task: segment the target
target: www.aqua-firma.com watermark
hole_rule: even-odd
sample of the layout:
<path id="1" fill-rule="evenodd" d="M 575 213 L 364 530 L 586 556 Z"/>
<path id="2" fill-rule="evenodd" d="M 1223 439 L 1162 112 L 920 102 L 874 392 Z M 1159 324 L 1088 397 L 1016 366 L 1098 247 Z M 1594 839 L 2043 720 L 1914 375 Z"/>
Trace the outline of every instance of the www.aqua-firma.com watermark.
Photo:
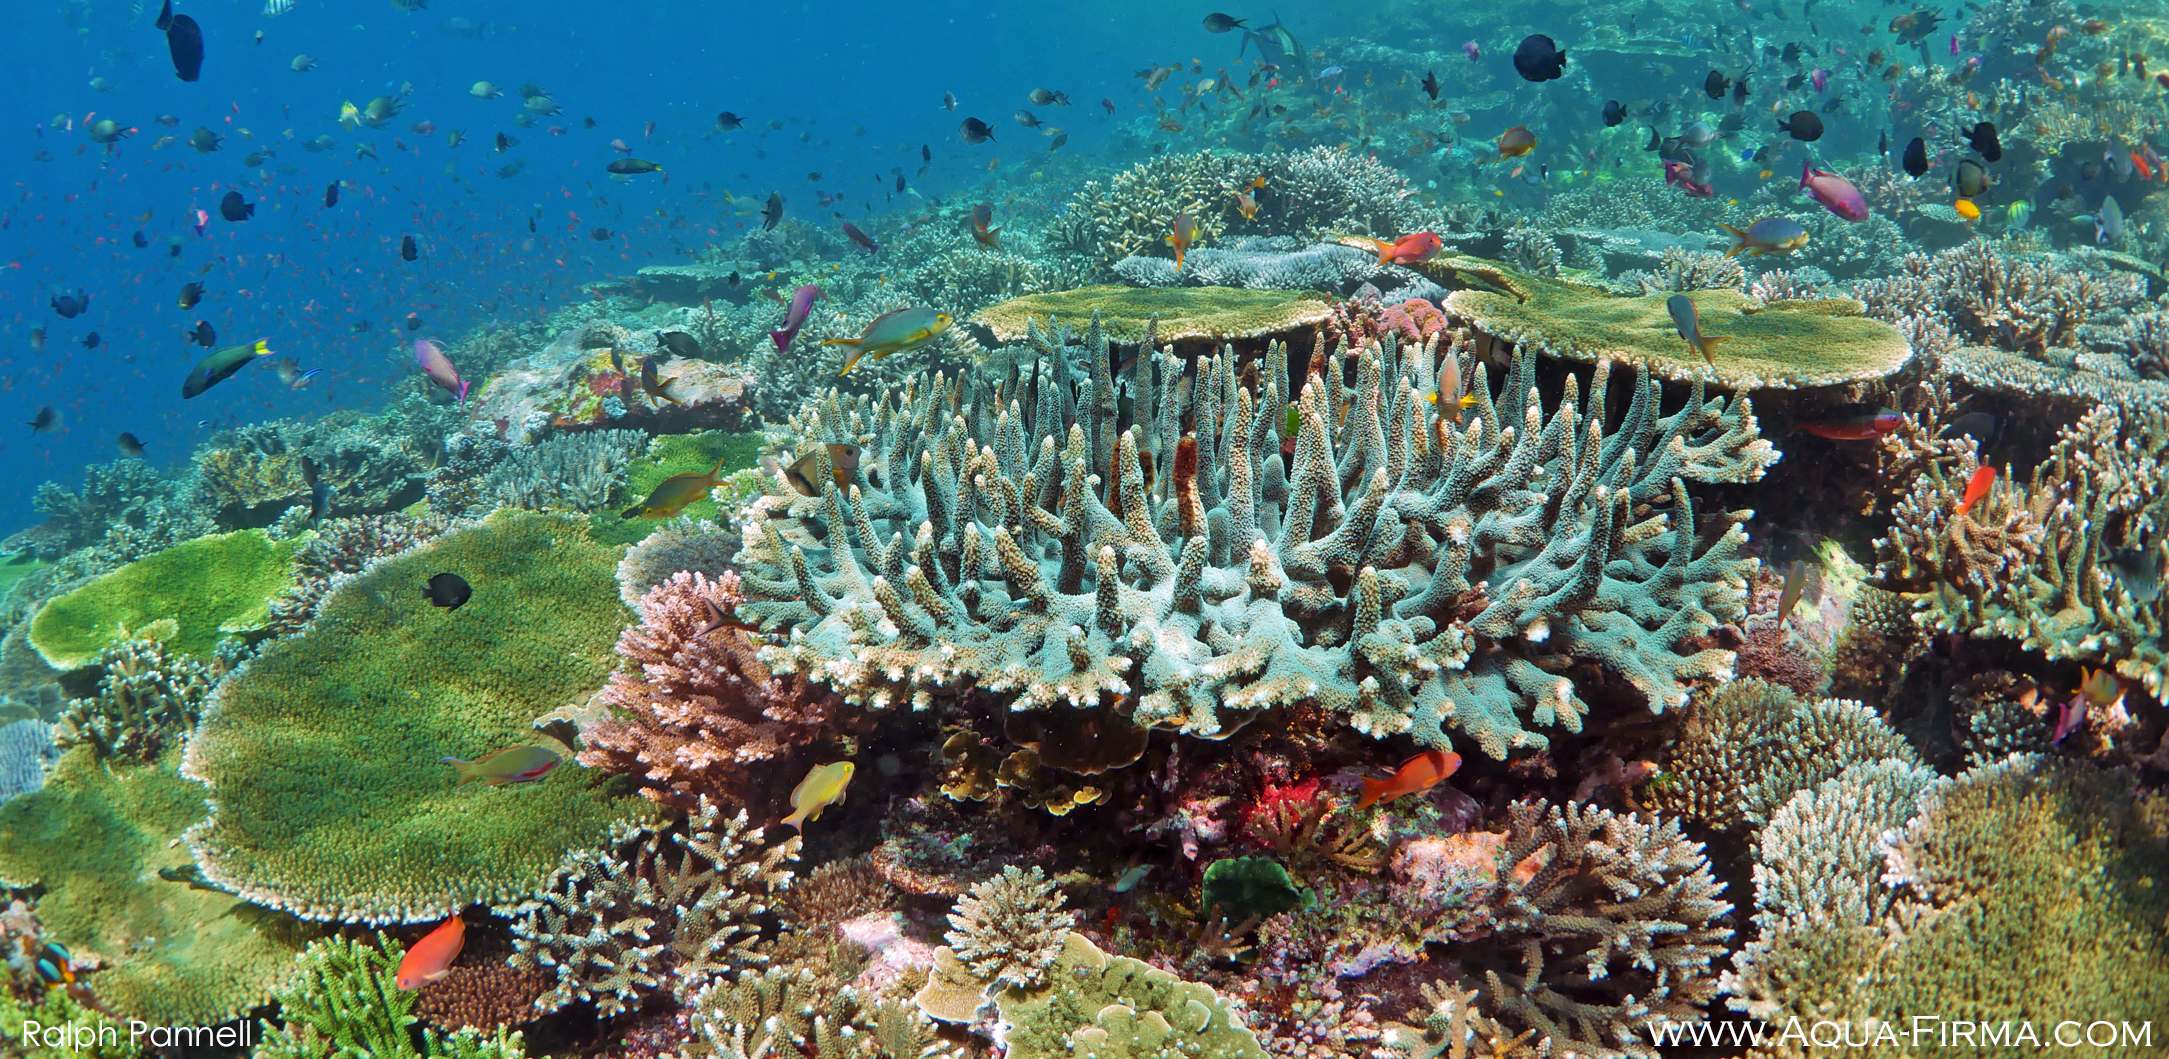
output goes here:
<path id="1" fill-rule="evenodd" d="M 1724 1022 L 1655 1022 L 1647 1028 L 1656 1046 L 1790 1047 L 1802 1050 L 1892 1048 L 1921 1051 L 1939 1048 L 2132 1049 L 2134 1054 L 2152 1055 L 2156 1040 L 2152 1021 L 2072 1020 L 2050 1021 L 1985 1021 L 1914 1015 L 1903 1019 L 1847 1021 L 1792 1019 L 1777 1023 L 1758 1021 Z"/>

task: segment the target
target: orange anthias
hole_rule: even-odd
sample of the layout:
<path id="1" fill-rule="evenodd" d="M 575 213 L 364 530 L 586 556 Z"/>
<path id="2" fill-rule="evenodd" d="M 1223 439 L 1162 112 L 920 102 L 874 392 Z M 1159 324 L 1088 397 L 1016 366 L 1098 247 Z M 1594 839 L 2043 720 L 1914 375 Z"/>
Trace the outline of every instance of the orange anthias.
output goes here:
<path id="1" fill-rule="evenodd" d="M 396 986 L 400 991 L 413 991 L 445 977 L 451 964 L 462 949 L 464 937 L 464 922 L 455 914 L 411 947 L 402 959 L 397 971 Z"/>
<path id="2" fill-rule="evenodd" d="M 1429 261 L 1438 254 L 1443 245 L 1442 239 L 1433 232 L 1423 231 L 1401 236 L 1392 243 L 1371 239 L 1378 252 L 1380 265 L 1393 264 L 1416 264 Z"/>
<path id="3" fill-rule="evenodd" d="M 1960 503 L 1955 510 L 1959 514 L 1967 514 L 1974 505 L 1988 495 L 1996 478 L 1996 472 L 1993 466 L 1982 466 L 1973 473 L 1968 482 Z"/>
<path id="4" fill-rule="evenodd" d="M 1354 807 L 1360 809 L 1379 803 L 1388 802 L 1405 795 L 1425 791 L 1454 774 L 1462 761 L 1456 753 L 1435 750 L 1428 750 L 1409 759 L 1400 766 L 1391 777 L 1381 780 L 1364 779 L 1364 792 Z"/>

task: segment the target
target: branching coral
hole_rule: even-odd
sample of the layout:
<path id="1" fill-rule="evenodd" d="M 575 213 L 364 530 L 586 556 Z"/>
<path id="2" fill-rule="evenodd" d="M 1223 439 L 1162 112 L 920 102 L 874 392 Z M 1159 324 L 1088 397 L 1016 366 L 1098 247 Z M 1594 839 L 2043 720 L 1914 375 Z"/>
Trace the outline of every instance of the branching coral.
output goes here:
<path id="1" fill-rule="evenodd" d="M 51 560 L 70 550 L 95 543 L 117 525 L 143 526 L 160 509 L 173 506 L 178 488 L 176 483 L 160 475 L 139 458 L 85 466 L 85 485 L 79 492 L 71 492 L 50 480 L 39 486 L 32 500 L 33 510 L 49 515 L 48 524 L 56 533 L 40 538 L 35 550 L 41 559 Z"/>
<path id="2" fill-rule="evenodd" d="M 398 966 L 405 952 L 401 946 L 380 934 L 374 946 L 341 937 L 316 942 L 298 957 L 300 980 L 279 995 L 281 1024 L 265 1023 L 257 1055 L 263 1059 L 317 1059 L 328 1054 L 348 1059 L 520 1059 L 526 1054 L 520 1033 L 499 1031 L 490 1036 L 466 1029 L 443 1036 L 424 1028 L 417 1049 L 414 1034 L 416 994 L 396 988 Z"/>
<path id="3" fill-rule="evenodd" d="M 732 978 L 716 980 L 692 998 L 688 1022 L 694 1038 L 685 1054 L 716 1059 L 765 1059 L 770 1056 L 802 1056 L 806 1059 L 921 1059 L 934 1042 L 930 1021 L 911 1004 L 893 1000 L 870 1001 L 855 990 L 821 982 L 810 969 L 744 970 Z"/>
<path id="4" fill-rule="evenodd" d="M 2134 310 L 2145 303 L 2146 285 L 2143 277 L 2102 267 L 2074 267 L 2045 256 L 2007 255 L 1982 239 L 1935 255 L 1907 254 L 1897 275 L 1854 283 L 1853 290 L 1874 317 L 1893 322 L 1907 316 L 1933 316 L 1967 341 L 2017 351 L 2042 352 L 2049 347 L 2073 345 L 2079 327 L 2099 313 Z"/>
<path id="5" fill-rule="evenodd" d="M 1930 464 L 1895 508 L 1892 532 L 1877 542 L 1879 584 L 1888 589 L 1925 594 L 1914 617 L 1929 629 L 2016 640 L 2051 657 L 2109 665 L 2158 696 L 2169 690 L 2169 594 L 2161 591 L 2160 578 L 2169 568 L 2169 493 L 2160 488 L 2169 472 L 2161 453 L 2169 449 L 2169 419 L 2102 407 L 2063 428 L 2048 460 L 2036 466 L 2028 484 L 2002 483 L 1962 515 L 1956 509 L 1977 465 L 1968 457 L 1949 470 Z"/>
<path id="6" fill-rule="evenodd" d="M 266 629 L 277 635 L 291 634 L 307 625 L 327 594 L 345 577 L 359 572 L 372 562 L 434 539 L 450 528 L 450 521 L 439 515 L 387 514 L 327 520 L 318 527 L 314 536 L 303 541 L 294 553 L 295 583 L 284 597 L 271 601 Z"/>
<path id="7" fill-rule="evenodd" d="M 222 672 L 221 667 L 181 656 L 169 656 L 161 643 L 153 639 L 130 639 L 102 650 L 97 663 L 103 671 L 95 697 L 70 701 L 54 732 L 54 743 L 64 748 L 87 742 L 95 747 L 100 757 L 145 763 L 154 761 L 198 722 L 202 705 Z"/>
<path id="8" fill-rule="evenodd" d="M 865 915 L 880 913 L 890 908 L 896 892 L 893 887 L 878 875 L 864 857 L 824 863 L 797 881 L 783 897 L 783 908 L 787 917 L 795 923 L 808 926 L 827 926 Z"/>
<path id="9" fill-rule="evenodd" d="M 654 800 L 690 808 L 707 796 L 746 805 L 789 769 L 778 766 L 845 732 L 845 714 L 837 698 L 802 675 L 776 675 L 759 658 L 760 644 L 740 628 L 711 627 L 712 615 L 731 616 L 739 606 L 738 577 L 728 573 L 714 583 L 698 572 L 679 572 L 647 592 L 640 608 L 644 618 L 621 633 L 616 651 L 628 664 L 612 672 L 602 698 L 617 714 L 588 728 L 579 760 L 587 766 L 636 775 L 648 782 L 642 792 Z"/>
<path id="10" fill-rule="evenodd" d="M 1664 250 L 1658 269 L 1653 272 L 1632 272 L 1621 275 L 1615 282 L 1632 294 L 1725 289 L 1737 290 L 1746 284 L 1746 273 L 1739 261 L 1714 252 L 1669 247 Z"/>
<path id="11" fill-rule="evenodd" d="M 481 486 L 481 494 L 499 503 L 535 510 L 564 508 L 588 513 L 604 506 L 625 467 L 647 447 L 648 435 L 642 430 L 610 429 L 555 436 L 530 446 L 517 446 L 488 472 Z"/>
<path id="12" fill-rule="evenodd" d="M 643 996 L 668 987 L 682 1002 L 721 974 L 764 963 L 762 924 L 775 896 L 791 884 L 799 838 L 764 846 L 762 829 L 750 825 L 744 810 L 727 818 L 720 806 L 703 799 L 686 822 L 664 831 L 645 825 L 620 825 L 605 848 L 571 852 L 538 896 L 515 907 L 513 968 L 549 973 L 555 987 L 535 1002 L 538 1009 L 548 1011 L 588 999 L 606 1016 L 637 1006 Z"/>
<path id="13" fill-rule="evenodd" d="M 657 527 L 653 532 L 629 548 L 617 569 L 620 598 L 637 613 L 642 613 L 642 599 L 648 592 L 680 572 L 696 572 L 714 582 L 731 570 L 730 556 L 740 545 L 735 535 L 710 521 L 685 517 Z"/>
<path id="14" fill-rule="evenodd" d="M 1037 866 L 1025 871 L 1009 866 L 998 876 L 974 886 L 948 917 L 952 928 L 945 937 L 954 953 L 975 976 L 1008 987 L 1031 989 L 1039 987 L 1061 951 L 1064 935 L 1075 923 L 1075 914 L 1063 910 L 1063 898 L 1055 885 Z"/>
<path id="15" fill-rule="evenodd" d="M 1548 415 L 1533 391 L 1534 359 L 1516 360 L 1497 406 L 1478 372 L 1465 425 L 1421 397 L 1437 388 L 1430 360 L 1392 340 L 1348 355 L 1360 385 L 1312 373 L 1299 401 L 1292 473 L 1283 464 L 1285 348 L 1273 346 L 1254 393 L 1226 355 L 1204 360 L 1196 385 L 1177 385 L 1179 363 L 1163 352 L 1135 359 L 1124 383 L 1152 420 L 1120 433 L 1108 341 L 1095 327 L 1082 347 L 1049 343 L 1087 381 L 1076 391 L 1039 374 L 1031 417 L 1017 400 L 1027 381 L 981 379 L 935 380 L 869 401 L 832 394 L 793 420 L 798 436 L 865 445 L 850 491 L 805 498 L 776 479 L 743 515 L 746 615 L 791 629 L 789 643 L 763 652 L 776 672 L 814 675 L 857 704 L 922 704 L 963 683 L 1012 697 L 1014 710 L 1101 706 L 1102 697 L 1136 693 L 1135 723 L 1217 736 L 1273 704 L 1308 702 L 1379 737 L 1405 731 L 1441 747 L 1455 730 L 1495 757 L 1546 739 L 1523 724 L 1577 730 L 1590 707 L 1558 671 L 1585 663 L 1617 674 L 1659 711 L 1682 703 L 1693 680 L 1727 674 L 1728 652 L 1684 648 L 1685 641 L 1739 615 L 1752 562 L 1738 557 L 1744 511 L 1698 517 L 1686 482 L 1752 482 L 1776 456 L 1743 399 L 1708 401 L 1697 386 L 1679 412 L 1659 415 L 1655 383 L 1641 377 L 1616 433 L 1603 433 L 1609 366 L 1597 368 L 1585 406 L 1578 376 Z M 824 519 L 825 543 L 797 530 L 807 515 Z"/>
<path id="16" fill-rule="evenodd" d="M 1643 801 L 1652 808 L 1684 814 L 1723 829 L 1763 823 L 1796 792 L 1836 775 L 1849 765 L 1892 759 L 1917 766 L 1919 758 L 1897 733 L 1861 704 L 1836 700 L 1805 701 L 1785 687 L 1756 680 L 1741 680 L 1728 683 L 1692 708 L 1682 735 L 1659 777 L 1651 783 Z"/>

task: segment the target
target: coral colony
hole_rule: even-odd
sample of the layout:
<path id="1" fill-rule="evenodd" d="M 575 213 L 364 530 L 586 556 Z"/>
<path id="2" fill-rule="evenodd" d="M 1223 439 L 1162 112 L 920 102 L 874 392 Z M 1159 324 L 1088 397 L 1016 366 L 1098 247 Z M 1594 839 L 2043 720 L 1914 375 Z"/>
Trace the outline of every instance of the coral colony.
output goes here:
<path id="1" fill-rule="evenodd" d="M 468 411 L 418 371 L 382 409 L 221 429 L 171 474 L 128 458 L 37 493 L 43 524 L 10 537 L 0 648 L 0 1051 L 151 1055 L 131 1026 L 201 1027 L 254 1056 L 1184 1059 L 1656 1056 L 1662 1026 L 1714 1020 L 1868 1025 L 1902 1011 L 1987 1023 L 2148 1019 L 2168 1012 L 2169 652 L 2169 359 L 2158 195 L 2128 201 L 2124 251 L 2055 245 L 2016 213 L 1946 206 L 1911 177 L 1850 169 L 1863 223 L 1765 188 L 1743 204 L 1659 184 L 1565 188 L 1531 209 L 1432 193 L 1362 150 L 1176 151 L 1088 176 L 1054 213 L 935 204 L 945 222 L 841 233 L 795 216 L 608 283 L 540 328 L 445 343 Z M 2056 95 L 2027 94 L 2005 136 L 2045 153 L 2099 134 Z M 902 335 L 873 321 L 908 307 L 953 319 Z M 874 349 L 845 377 L 831 341 Z"/>

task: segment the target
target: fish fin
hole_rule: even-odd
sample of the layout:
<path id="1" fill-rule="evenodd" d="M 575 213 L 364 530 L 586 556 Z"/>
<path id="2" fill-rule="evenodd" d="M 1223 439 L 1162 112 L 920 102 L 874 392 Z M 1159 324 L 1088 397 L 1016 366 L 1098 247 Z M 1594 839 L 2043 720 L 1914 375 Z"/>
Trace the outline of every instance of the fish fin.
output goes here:
<path id="1" fill-rule="evenodd" d="M 636 505 L 621 512 L 621 519 L 631 519 L 639 517 L 643 509 L 641 505 Z"/>
<path id="2" fill-rule="evenodd" d="M 441 763 L 450 764 L 455 768 L 457 776 L 455 789 L 462 787 L 471 782 L 484 779 L 479 767 L 472 762 L 451 757 L 440 758 Z"/>
<path id="3" fill-rule="evenodd" d="M 1363 794 L 1355 804 L 1354 808 L 1358 810 L 1368 807 L 1378 802 L 1387 791 L 1391 781 L 1370 779 L 1366 778 L 1363 782 L 1364 788 Z"/>
<path id="4" fill-rule="evenodd" d="M 807 818 L 806 810 L 802 808 L 794 809 L 793 813 L 783 819 L 780 824 L 791 826 L 796 830 L 802 832 L 804 822 Z"/>
<path id="5" fill-rule="evenodd" d="M 1719 222 L 1719 226 L 1728 232 L 1737 240 L 1736 244 L 1724 254 L 1729 259 L 1748 246 L 1748 237 L 1746 233 L 1736 227 Z"/>
<path id="6" fill-rule="evenodd" d="M 833 340 L 825 340 L 820 343 L 825 346 L 834 345 L 856 345 L 862 340 L 858 339 L 837 339 Z"/>
<path id="7" fill-rule="evenodd" d="M 838 373 L 839 377 L 847 375 L 861 358 L 864 354 L 862 350 L 855 350 Z"/>
<path id="8" fill-rule="evenodd" d="M 1713 336 L 1703 335 L 1701 339 L 1701 351 L 1709 365 L 1714 368 L 1714 357 L 1711 351 L 1711 347 L 1714 343 L 1728 340 L 1730 336 Z"/>
<path id="9" fill-rule="evenodd" d="M 987 241 L 996 249 L 1001 249 L 999 241 L 1000 228 L 992 228 L 987 230 Z"/>

